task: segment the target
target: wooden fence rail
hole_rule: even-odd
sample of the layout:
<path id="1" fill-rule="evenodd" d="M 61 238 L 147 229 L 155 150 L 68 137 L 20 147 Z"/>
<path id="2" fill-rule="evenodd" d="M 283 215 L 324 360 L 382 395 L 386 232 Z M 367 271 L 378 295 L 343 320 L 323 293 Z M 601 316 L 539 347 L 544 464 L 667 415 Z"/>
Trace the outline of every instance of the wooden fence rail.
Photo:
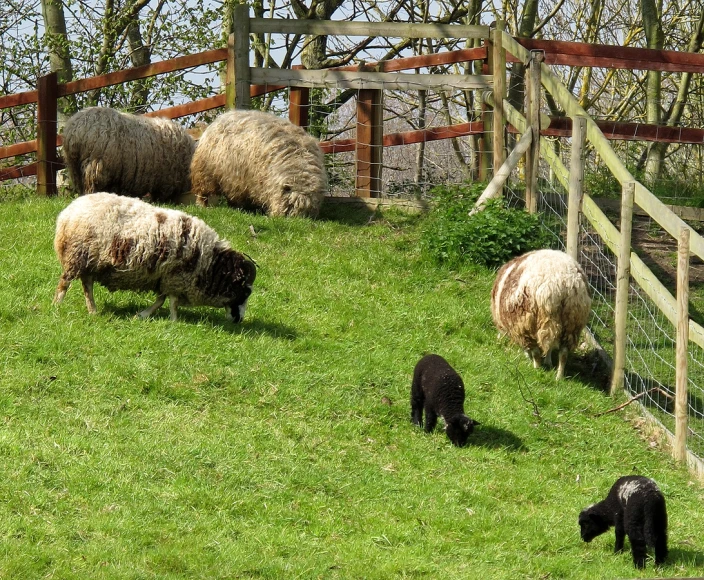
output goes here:
<path id="1" fill-rule="evenodd" d="M 323 22 L 250 19 L 247 13 L 241 20 L 250 30 L 286 34 L 332 34 L 352 36 L 381 34 L 406 38 L 456 36 L 488 39 L 483 47 L 341 67 L 332 71 L 253 71 L 248 98 L 291 87 L 290 119 L 297 124 L 307 126 L 307 86 L 317 86 L 321 75 L 337 86 L 342 82 L 365 89 L 395 86 L 412 90 L 433 86 L 439 89 L 489 89 L 492 84 L 505 82 L 504 62 L 492 62 L 502 58 L 510 62 L 518 60 L 517 56 L 503 51 L 501 42 L 506 35 L 500 22 L 493 33 L 488 27 L 431 24 Z M 544 51 L 546 64 L 588 65 L 615 68 L 639 68 L 694 72 L 704 72 L 704 55 L 567 42 L 520 39 L 520 45 L 527 49 Z M 0 97 L 0 109 L 36 103 L 45 98 L 43 113 L 47 114 L 54 96 L 59 97 L 97 89 L 162 74 L 225 61 L 233 82 L 236 56 L 234 42 L 227 48 L 220 48 L 54 86 L 50 80 L 41 90 L 49 95 L 40 96 L 40 89 Z M 0 181 L 31 175 L 38 175 L 39 192 L 54 193 L 54 173 L 62 165 L 51 149 L 61 144 L 60 136 L 54 138 L 50 127 L 40 128 L 48 120 L 44 118 L 39 126 L 37 139 L 0 148 L 0 159 L 37 152 L 37 163 L 0 169 Z M 704 143 L 704 130 L 597 121 L 597 125 L 608 138 L 686 143 Z M 372 77 L 365 73 L 392 73 L 417 68 L 461 63 L 481 59 L 493 77 L 428 78 L 418 82 L 419 75 Z M 474 134 L 480 125 L 473 123 L 471 132 L 467 132 L 467 123 L 458 125 L 382 136 L 381 147 Z M 147 113 L 148 116 L 159 116 L 174 119 L 234 104 L 234 97 L 221 94 L 201 100 Z M 494 170 L 499 168 L 503 160 L 502 132 L 494 126 L 492 143 L 485 143 L 480 154 L 486 161 L 493 158 Z M 567 136 L 571 133 L 570 118 L 553 118 L 548 128 L 541 128 L 541 135 Z M 349 143 L 324 142 L 320 145 L 327 151 L 349 150 Z M 499 115 L 489 115 L 484 118 L 501 127 L 503 120 L 499 110 Z M 247 50 L 240 50 L 240 68 L 245 67 Z M 503 95 L 506 89 L 500 83 L 497 89 Z M 242 47 L 248 35 L 240 35 Z M 342 73 L 364 73 L 348 76 Z M 488 46 L 492 47 L 493 54 L 488 53 Z"/>

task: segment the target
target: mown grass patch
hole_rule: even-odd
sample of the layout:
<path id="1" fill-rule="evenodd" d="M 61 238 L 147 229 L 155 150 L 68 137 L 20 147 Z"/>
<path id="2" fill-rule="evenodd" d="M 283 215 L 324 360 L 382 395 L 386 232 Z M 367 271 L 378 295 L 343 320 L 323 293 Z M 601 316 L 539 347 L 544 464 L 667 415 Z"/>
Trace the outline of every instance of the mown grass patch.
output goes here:
<path id="1" fill-rule="evenodd" d="M 12 578 L 294 578 L 485 577 L 570 578 L 643 577 L 655 575 L 651 561 L 643 574 L 633 568 L 629 554 L 613 556 L 613 532 L 585 545 L 579 538 L 577 516 L 581 508 L 602 498 L 618 476 L 636 472 L 656 479 L 669 500 L 671 562 L 658 573 L 667 577 L 704 575 L 704 490 L 665 453 L 643 442 L 629 420 L 631 412 L 593 417 L 616 404 L 600 391 L 585 362 L 572 359 L 564 382 L 556 383 L 553 372 L 534 370 L 516 348 L 497 340 L 488 309 L 493 272 L 476 266 L 453 271 L 424 261 L 418 246 L 423 219 L 390 211 L 371 215 L 327 208 L 321 220 L 271 219 L 220 208 L 190 209 L 259 263 L 259 273 L 243 324 L 228 324 L 223 311 L 207 308 L 181 309 L 179 322 L 169 322 L 167 307 L 146 322 L 133 317 L 154 297 L 96 288 L 97 316 L 87 314 L 79 284 L 74 284 L 60 307 L 50 305 L 60 270 L 52 248 L 55 217 L 69 200 L 32 200 L 0 204 L 0 419 L 1 576 Z M 482 423 L 464 449 L 453 448 L 440 430 L 428 436 L 412 427 L 408 402 L 413 365 L 427 351 L 442 354 L 466 380 L 468 414 Z"/>

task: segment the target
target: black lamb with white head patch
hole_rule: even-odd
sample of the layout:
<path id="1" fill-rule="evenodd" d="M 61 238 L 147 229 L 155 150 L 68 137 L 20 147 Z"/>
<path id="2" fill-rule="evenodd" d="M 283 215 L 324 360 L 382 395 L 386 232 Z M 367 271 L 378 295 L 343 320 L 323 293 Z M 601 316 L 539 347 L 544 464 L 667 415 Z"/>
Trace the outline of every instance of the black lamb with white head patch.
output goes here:
<path id="1" fill-rule="evenodd" d="M 438 416 L 442 416 L 445 423 L 445 430 L 448 437 L 454 445 L 461 447 L 465 445 L 470 434 L 478 423 L 464 414 L 464 402 L 465 394 L 463 380 L 442 356 L 430 354 L 423 357 L 417 364 L 414 371 L 411 393 L 411 406 L 412 422 L 418 426 L 423 426 L 423 414 L 425 410 L 425 431 L 429 433 L 435 428 Z"/>
<path id="2" fill-rule="evenodd" d="M 615 526 L 615 553 L 623 550 L 625 535 L 629 537 L 634 565 L 638 568 L 644 568 L 647 547 L 655 548 L 655 565 L 663 564 L 667 556 L 667 516 L 664 496 L 653 480 L 640 476 L 626 476 L 618 479 L 611 489 L 605 500 L 584 509 L 578 516 L 582 539 L 587 542 L 607 531 L 610 527 Z"/>

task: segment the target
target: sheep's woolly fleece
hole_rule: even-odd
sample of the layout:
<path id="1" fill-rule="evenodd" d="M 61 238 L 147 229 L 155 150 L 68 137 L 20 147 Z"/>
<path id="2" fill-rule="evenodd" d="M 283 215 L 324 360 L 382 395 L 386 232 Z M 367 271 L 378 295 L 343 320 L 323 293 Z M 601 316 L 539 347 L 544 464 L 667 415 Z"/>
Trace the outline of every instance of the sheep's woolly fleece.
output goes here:
<path id="1" fill-rule="evenodd" d="M 299 127 L 286 120 L 265 112 L 234 110 L 221 115 L 202 134 L 191 164 L 192 191 L 200 205 L 205 205 L 211 196 L 224 195 L 230 205 L 238 208 L 263 210 L 270 216 L 317 216 L 328 186 L 323 154 L 316 140 Z"/>
<path id="2" fill-rule="evenodd" d="M 555 250 L 537 250 L 520 256 L 507 263 L 499 270 L 492 290 L 491 301 L 492 317 L 497 328 L 525 350 L 531 356 L 537 368 L 555 347 L 559 350 L 558 379 L 563 377 L 567 354 L 577 346 L 581 332 L 587 323 L 590 314 L 591 302 L 587 278 L 583 270 L 575 260 L 563 252 Z"/>
<path id="3" fill-rule="evenodd" d="M 168 119 L 134 115 L 103 107 L 91 107 L 78 112 L 67 121 L 63 134 L 63 152 L 69 178 L 77 193 L 82 194 L 104 191 L 139 197 L 149 195 L 153 201 L 170 201 L 190 190 L 189 167 L 195 148 L 195 141 L 182 126 Z"/>
<path id="4" fill-rule="evenodd" d="M 61 302 L 72 280 L 81 278 L 89 311 L 96 312 L 92 292 L 93 280 L 112 290 L 155 291 L 159 296 L 153 306 L 141 313 L 147 317 L 163 304 L 165 297 L 169 296 L 172 319 L 176 318 L 177 303 L 225 307 L 231 319 L 240 321 L 257 272 L 254 264 L 243 255 L 231 249 L 229 243 L 220 239 L 217 233 L 200 219 L 180 211 L 155 207 L 139 200 L 101 192 L 78 198 L 58 215 L 54 247 L 63 269 L 54 302 Z"/>

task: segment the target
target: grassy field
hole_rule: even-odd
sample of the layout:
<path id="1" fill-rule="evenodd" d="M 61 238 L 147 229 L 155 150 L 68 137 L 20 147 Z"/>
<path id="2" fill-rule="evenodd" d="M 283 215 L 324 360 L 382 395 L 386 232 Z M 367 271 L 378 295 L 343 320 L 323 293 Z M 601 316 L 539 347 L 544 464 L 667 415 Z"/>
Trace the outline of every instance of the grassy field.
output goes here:
<path id="1" fill-rule="evenodd" d="M 424 260 L 417 249 L 422 219 L 392 212 L 374 216 L 328 208 L 321 220 L 270 219 L 219 208 L 193 211 L 259 263 L 259 273 L 243 324 L 226 323 L 224 311 L 207 308 L 181 309 L 179 322 L 169 322 L 167 307 L 147 321 L 134 318 L 154 297 L 96 287 L 97 317 L 87 314 L 79 284 L 74 284 L 60 307 L 50 305 L 60 270 L 52 248 L 55 217 L 69 201 L 56 199 L 0 203 L 0 451 L 1 578 L 611 578 L 704 575 L 704 487 L 670 459 L 662 443 L 642 431 L 632 409 L 595 417 L 616 404 L 599 389 L 604 377 L 593 376 L 590 356 L 572 357 L 565 382 L 555 383 L 553 372 L 534 370 L 516 347 L 497 341 L 488 306 L 493 273 L 484 269 L 444 270 Z M 668 499 L 671 559 L 661 570 L 635 571 L 628 553 L 613 556 L 613 531 L 586 545 L 579 538 L 577 516 L 581 508 L 603 498 L 618 476 L 634 473 L 655 477 Z M 427 351 L 442 354 L 463 376 L 467 390 L 466 412 L 481 423 L 464 449 L 453 448 L 440 429 L 429 436 L 411 427 L 409 404 L 411 373 L 416 362 Z"/>

